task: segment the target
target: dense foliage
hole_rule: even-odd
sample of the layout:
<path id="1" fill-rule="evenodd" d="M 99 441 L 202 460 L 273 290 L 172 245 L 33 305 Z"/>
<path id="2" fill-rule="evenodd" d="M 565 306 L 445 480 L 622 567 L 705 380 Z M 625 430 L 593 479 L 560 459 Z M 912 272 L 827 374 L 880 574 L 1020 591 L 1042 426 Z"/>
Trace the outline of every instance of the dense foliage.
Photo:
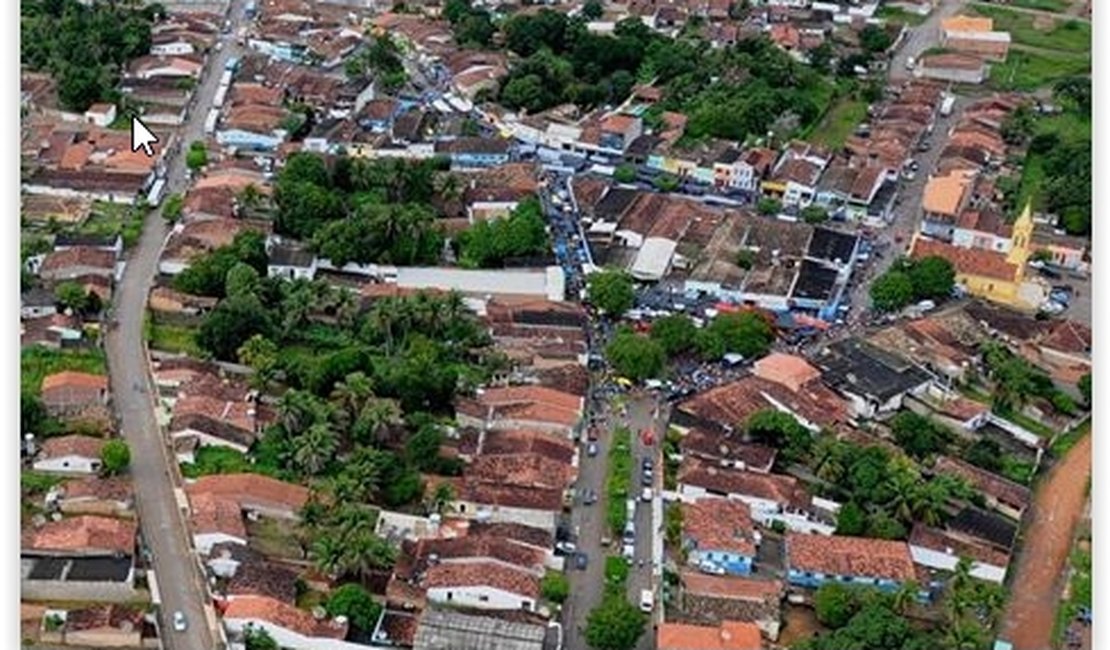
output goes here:
<path id="1" fill-rule="evenodd" d="M 475 268 L 489 268 L 500 267 L 508 260 L 544 254 L 548 249 L 548 238 L 540 204 L 536 198 L 530 198 L 520 203 L 507 218 L 481 221 L 459 235 L 458 240 L 460 265 Z"/>
<path id="2" fill-rule="evenodd" d="M 63 107 L 81 112 L 97 101 L 113 101 L 118 97 L 115 89 L 121 69 L 131 60 L 147 54 L 151 44 L 151 23 L 164 10 L 156 3 L 139 9 L 134 3 L 101 2 L 85 3 L 76 0 L 28 0 L 21 3 L 21 62 L 30 68 L 49 72 L 58 82 L 58 98 Z"/>
<path id="3" fill-rule="evenodd" d="M 618 318 L 634 306 L 635 292 L 632 278 L 626 271 L 614 269 L 606 269 L 589 275 L 587 279 L 588 298 L 591 303 L 609 317 Z"/>
<path id="4" fill-rule="evenodd" d="M 586 623 L 585 636 L 587 643 L 596 650 L 632 650 L 636 645 L 646 626 L 647 618 L 621 594 L 611 594 L 604 597 L 602 603 L 588 614 Z"/>
<path id="5" fill-rule="evenodd" d="M 654 339 L 634 332 L 622 327 L 605 349 L 606 358 L 618 374 L 636 382 L 660 377 L 666 365 L 666 354 L 661 344 Z"/>
<path id="6" fill-rule="evenodd" d="M 275 226 L 276 233 L 312 242 L 315 251 L 337 264 L 347 263 L 430 264 L 438 260 L 443 246 L 443 236 L 431 201 L 444 187 L 437 173 L 445 168 L 446 161 L 438 158 L 420 161 L 338 158 L 330 169 L 321 157 L 308 153 L 295 153 L 289 157 L 275 184 L 275 199 L 278 210 Z"/>
<path id="7" fill-rule="evenodd" d="M 898 311 L 913 302 L 927 299 L 939 301 L 949 297 L 955 285 L 955 270 L 950 261 L 938 256 L 929 256 L 914 260 L 904 258 L 896 261 L 890 268 L 873 282 L 869 290 L 873 308 L 883 312 Z"/>

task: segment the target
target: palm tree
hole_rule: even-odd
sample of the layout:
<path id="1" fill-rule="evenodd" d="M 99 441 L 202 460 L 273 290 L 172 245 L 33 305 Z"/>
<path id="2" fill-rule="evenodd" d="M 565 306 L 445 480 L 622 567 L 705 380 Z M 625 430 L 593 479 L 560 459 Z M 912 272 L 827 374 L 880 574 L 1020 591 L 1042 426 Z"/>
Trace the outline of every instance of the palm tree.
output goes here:
<path id="1" fill-rule="evenodd" d="M 331 396 L 332 400 L 337 402 L 348 426 L 355 422 L 358 416 L 373 394 L 373 386 L 369 377 L 364 372 L 356 372 L 348 375 L 341 381 L 336 383 Z"/>
<path id="2" fill-rule="evenodd" d="M 341 327 L 350 328 L 355 324 L 361 307 L 355 293 L 347 289 L 341 289 L 336 293 L 336 297 L 334 305 L 336 320 Z"/>
<path id="3" fill-rule="evenodd" d="M 429 504 L 428 510 L 435 513 L 442 514 L 448 503 L 452 502 L 456 496 L 454 488 L 450 483 L 444 482 L 440 482 L 435 489 Z"/>
<path id="4" fill-rule="evenodd" d="M 897 591 L 893 594 L 892 604 L 894 611 L 903 616 L 917 601 L 920 586 L 915 580 L 909 580 L 901 585 Z"/>
<path id="5" fill-rule="evenodd" d="M 245 210 L 251 210 L 259 207 L 263 199 L 263 195 L 259 189 L 255 184 L 251 183 L 244 187 L 239 193 L 237 198 L 242 206 Z"/>
<path id="6" fill-rule="evenodd" d="M 395 549 L 384 540 L 369 530 L 362 529 L 345 537 L 345 552 L 343 556 L 342 564 L 348 573 L 358 574 L 360 578 L 364 579 L 377 569 L 382 569 L 391 567 L 396 557 Z"/>
<path id="7" fill-rule="evenodd" d="M 937 526 L 944 517 L 944 511 L 948 498 L 948 492 L 944 484 L 933 481 L 914 485 L 910 497 L 910 510 L 914 518 L 930 526 Z"/>
<path id="8" fill-rule="evenodd" d="M 322 419 L 323 414 L 322 409 L 315 396 L 308 392 L 296 390 L 289 390 L 278 400 L 278 411 L 279 421 L 287 434 L 292 437 L 298 436 L 305 431 L 315 422 Z"/>
<path id="9" fill-rule="evenodd" d="M 343 555 L 345 550 L 344 541 L 338 536 L 327 530 L 319 529 L 315 531 L 315 538 L 311 545 L 309 554 L 313 559 L 318 569 L 330 576 L 337 578 L 341 576 Z"/>
<path id="10" fill-rule="evenodd" d="M 315 290 L 309 282 L 302 280 L 295 280 L 289 288 L 282 301 L 281 306 L 284 313 L 282 328 L 285 336 L 290 336 L 300 328 L 308 323 L 310 315 L 315 304 Z"/>
<path id="11" fill-rule="evenodd" d="M 334 431 L 324 422 L 318 422 L 313 424 L 301 435 L 294 440 L 294 450 L 293 459 L 295 464 L 310 475 L 317 475 L 328 465 L 329 461 L 333 458 L 338 447 L 338 440 Z"/>
<path id="12" fill-rule="evenodd" d="M 961 622 L 954 625 L 950 625 L 945 636 L 945 642 L 947 650 L 981 650 L 985 644 L 984 631 L 978 626 L 972 623 L 965 622 Z"/>
<path id="13" fill-rule="evenodd" d="M 375 398 L 366 402 L 359 414 L 354 426 L 353 433 L 357 439 L 367 442 L 381 442 L 392 428 L 400 424 L 402 420 L 402 411 L 395 400 Z"/>

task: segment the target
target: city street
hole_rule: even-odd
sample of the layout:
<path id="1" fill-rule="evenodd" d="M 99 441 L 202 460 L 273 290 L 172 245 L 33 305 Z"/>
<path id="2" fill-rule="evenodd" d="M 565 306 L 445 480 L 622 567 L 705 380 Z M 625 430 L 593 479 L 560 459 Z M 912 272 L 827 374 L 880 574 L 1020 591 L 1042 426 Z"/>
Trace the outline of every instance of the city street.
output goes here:
<path id="1" fill-rule="evenodd" d="M 646 502 L 638 498 L 635 518 L 636 538 L 634 560 L 628 582 L 628 599 L 639 607 L 642 590 L 651 590 L 655 596 L 655 607 L 651 615 L 651 622 L 637 646 L 638 650 L 652 650 L 655 646 L 654 627 L 660 616 L 658 581 L 653 578 L 657 559 L 655 546 L 662 520 L 655 521 L 655 511 L 660 508 L 663 464 L 659 452 L 667 419 L 659 417 L 659 401 L 650 394 L 640 394 L 629 401 L 626 423 L 633 435 L 632 492 L 638 496 L 643 487 L 641 483 L 641 460 L 649 456 L 654 462 L 652 496 L 652 502 Z M 641 433 L 646 430 L 652 431 L 654 445 L 649 446 L 644 444 Z"/>
<path id="2" fill-rule="evenodd" d="M 909 32 L 891 60 L 890 69 L 890 83 L 895 83 L 908 80 L 912 77 L 911 71 L 907 69 L 907 62 L 911 57 L 916 62 L 925 51 L 939 46 L 940 38 L 940 25 L 941 21 L 957 14 L 966 4 L 966 0 L 943 0 L 920 25 L 908 28 Z"/>
<path id="3" fill-rule="evenodd" d="M 113 399 L 120 418 L 122 435 L 130 446 L 132 455 L 131 473 L 138 497 L 137 506 L 144 541 L 152 556 L 152 564 L 161 600 L 161 627 L 164 647 L 174 650 L 210 650 L 218 646 L 211 627 L 217 621 L 206 616 L 205 605 L 208 599 L 174 490 L 178 470 L 166 445 L 155 417 L 153 392 L 143 337 L 143 323 L 148 293 L 154 278 L 160 253 L 168 232 L 168 225 L 156 210 L 146 217 L 142 238 L 128 257 L 125 273 L 116 289 L 113 310 L 118 325 L 107 332 L 106 345 Z M 167 193 L 183 192 L 187 185 L 185 158 L 186 143 L 203 138 L 203 122 L 217 88 L 220 73 L 227 59 L 240 55 L 231 38 L 224 36 L 224 46 L 213 54 L 196 92 L 188 120 L 181 129 L 178 144 L 168 156 Z M 185 632 L 175 632 L 170 619 L 175 611 L 183 612 L 189 624 Z M 235 0 L 232 6 L 232 23 L 237 24 L 242 17 L 243 1 Z"/>

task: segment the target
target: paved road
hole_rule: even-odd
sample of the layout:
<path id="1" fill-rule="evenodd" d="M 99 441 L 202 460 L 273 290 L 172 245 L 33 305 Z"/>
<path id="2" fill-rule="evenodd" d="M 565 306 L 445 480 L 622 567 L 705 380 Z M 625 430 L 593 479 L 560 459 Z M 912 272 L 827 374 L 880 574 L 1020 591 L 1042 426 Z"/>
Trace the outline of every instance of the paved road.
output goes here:
<path id="1" fill-rule="evenodd" d="M 1015 567 L 1012 584 L 1022 586 L 1013 590 L 1008 609 L 1002 622 L 1000 638 L 1010 641 L 1015 650 L 1042 650 L 1051 647 L 1051 634 L 1060 594 L 1067 576 L 1066 563 L 1071 550 L 1077 524 L 1083 514 L 1092 467 L 1092 434 L 1088 433 L 1068 453 L 1060 463 L 1053 467 L 1038 487 L 1034 502 L 1026 516 L 1027 526 L 1024 531 L 1021 552 Z"/>
<path id="2" fill-rule="evenodd" d="M 942 0 L 941 4 L 931 12 L 929 16 L 918 26 L 909 28 L 909 33 L 891 60 L 890 75 L 892 82 L 908 80 L 911 76 L 910 71 L 906 69 L 906 64 L 909 58 L 919 59 L 922 53 L 931 48 L 939 46 L 940 36 L 940 24 L 942 20 L 957 14 L 966 5 L 966 0 Z"/>
<path id="3" fill-rule="evenodd" d="M 632 492 L 638 495 L 643 491 L 641 465 L 643 457 L 651 457 L 654 463 L 652 501 L 646 502 L 638 498 L 635 519 L 636 536 L 634 562 L 628 583 L 628 596 L 631 602 L 639 607 L 642 590 L 651 590 L 655 597 L 655 608 L 651 615 L 652 624 L 647 629 L 637 646 L 637 650 L 653 650 L 655 646 L 654 623 L 660 619 L 661 609 L 659 585 L 653 576 L 656 561 L 655 544 L 658 533 L 657 528 L 661 523 L 654 520 L 655 504 L 661 500 L 660 492 L 663 470 L 660 453 L 664 419 L 659 418 L 659 402 L 650 395 L 642 395 L 629 402 L 627 424 L 633 434 Z M 644 429 L 650 429 L 654 436 L 654 444 L 650 447 L 644 444 L 640 434 Z"/>
<path id="4" fill-rule="evenodd" d="M 138 497 L 137 504 L 144 539 L 150 551 L 162 602 L 162 625 L 166 646 L 172 650 L 210 650 L 216 646 L 207 625 L 204 606 L 207 600 L 183 519 L 178 509 L 174 491 L 174 481 L 177 474 L 155 417 L 152 387 L 144 348 L 142 326 L 147 296 L 157 268 L 157 261 L 167 233 L 167 225 L 156 211 L 147 216 L 141 239 L 129 257 L 124 275 L 116 290 L 113 308 L 118 327 L 107 334 L 106 345 L 113 396 L 121 421 L 121 430 L 132 451 L 132 476 Z M 183 143 L 202 138 L 204 117 L 216 91 L 220 72 L 228 57 L 239 54 L 228 38 L 223 49 L 216 53 L 195 95 L 196 103 L 187 122 L 180 131 Z M 167 176 L 167 192 L 183 192 L 187 182 L 183 150 L 180 146 L 170 155 Z M 170 618 L 174 611 L 183 611 L 189 623 L 187 632 L 173 632 Z M 242 0 L 234 0 L 233 16 L 242 17 Z"/>
<path id="5" fill-rule="evenodd" d="M 896 258 L 906 253 L 920 220 L 924 188 L 929 175 L 933 173 L 948 138 L 948 132 L 956 125 L 970 99 L 957 96 L 951 114 L 946 117 L 938 115 L 932 134 L 925 137 L 931 146 L 928 151 L 915 153 L 915 159 L 920 165 L 913 180 L 902 179 L 892 221 L 888 226 L 877 233 L 874 240 L 875 248 L 882 256 L 874 260 L 861 276 L 853 279 L 853 285 L 850 290 L 850 313 L 857 315 L 870 306 L 868 290 L 871 280 L 887 270 Z"/>

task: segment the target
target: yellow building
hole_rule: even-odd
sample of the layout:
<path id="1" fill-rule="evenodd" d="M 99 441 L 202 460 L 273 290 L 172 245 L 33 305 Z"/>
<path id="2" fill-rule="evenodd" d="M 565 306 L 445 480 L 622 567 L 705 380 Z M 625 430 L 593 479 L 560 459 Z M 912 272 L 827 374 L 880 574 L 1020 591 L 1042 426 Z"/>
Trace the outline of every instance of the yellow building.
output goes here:
<path id="1" fill-rule="evenodd" d="M 911 246 L 910 258 L 917 259 L 937 255 L 949 261 L 956 271 L 956 282 L 965 288 L 969 294 L 1018 309 L 1037 310 L 1047 298 L 1048 288 L 1043 280 L 1036 276 L 1030 277 L 1027 272 L 1029 260 L 1032 254 L 1032 241 L 1034 226 L 1030 208 L 1028 204 L 1013 225 L 1010 250 L 1006 253 L 974 248 L 966 248 L 916 235 Z"/>

